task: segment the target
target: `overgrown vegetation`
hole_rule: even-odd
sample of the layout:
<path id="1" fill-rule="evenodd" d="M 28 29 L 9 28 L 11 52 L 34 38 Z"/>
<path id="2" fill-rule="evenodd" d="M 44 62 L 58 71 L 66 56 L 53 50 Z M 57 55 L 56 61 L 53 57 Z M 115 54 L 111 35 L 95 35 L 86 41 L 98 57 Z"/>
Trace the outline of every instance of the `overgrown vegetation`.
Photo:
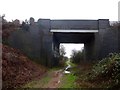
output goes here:
<path id="1" fill-rule="evenodd" d="M 81 75 L 80 76 L 79 80 L 78 81 L 79 86 L 86 87 L 95 87 L 99 88 L 97 87 L 102 88 L 120 88 L 120 54 L 114 53 L 114 54 L 112 53 L 110 54 L 109 55 L 109 56 L 103 59 L 96 64 L 95 64 L 91 70 L 91 71 L 88 72 L 88 71 L 85 73 Z"/>

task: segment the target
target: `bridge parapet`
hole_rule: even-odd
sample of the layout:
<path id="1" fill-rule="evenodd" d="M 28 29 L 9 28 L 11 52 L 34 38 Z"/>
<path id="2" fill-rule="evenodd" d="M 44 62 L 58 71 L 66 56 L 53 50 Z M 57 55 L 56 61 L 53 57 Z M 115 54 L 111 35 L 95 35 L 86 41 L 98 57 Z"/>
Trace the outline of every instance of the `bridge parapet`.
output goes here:
<path id="1" fill-rule="evenodd" d="M 99 26 L 97 27 L 100 29 L 106 29 L 110 28 L 110 26 L 109 19 L 99 19 L 98 22 Z"/>
<path id="2" fill-rule="evenodd" d="M 57 29 L 70 30 L 81 30 L 79 29 L 86 30 L 98 30 L 98 20 L 51 20 L 51 29 Z"/>
<path id="3" fill-rule="evenodd" d="M 81 32 L 84 33 L 82 32 L 88 33 L 86 32 L 90 33 L 92 32 L 93 33 L 98 32 L 98 30 L 103 29 L 109 28 L 110 27 L 109 23 L 109 19 L 100 19 L 98 20 L 50 20 L 51 28 L 50 27 L 52 33 L 53 32 Z"/>

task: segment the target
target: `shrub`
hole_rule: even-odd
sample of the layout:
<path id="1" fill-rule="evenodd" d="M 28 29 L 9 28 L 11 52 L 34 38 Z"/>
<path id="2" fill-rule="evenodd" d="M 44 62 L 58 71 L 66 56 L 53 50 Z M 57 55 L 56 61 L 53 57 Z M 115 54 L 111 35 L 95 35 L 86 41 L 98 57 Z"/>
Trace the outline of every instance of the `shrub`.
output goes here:
<path id="1" fill-rule="evenodd" d="M 120 54 L 115 53 L 111 53 L 108 55 L 109 56 L 105 58 L 100 61 L 95 65 L 94 65 L 92 70 L 91 73 L 89 73 L 87 80 L 91 82 L 97 83 L 101 83 L 102 84 L 106 87 L 120 87 Z"/>

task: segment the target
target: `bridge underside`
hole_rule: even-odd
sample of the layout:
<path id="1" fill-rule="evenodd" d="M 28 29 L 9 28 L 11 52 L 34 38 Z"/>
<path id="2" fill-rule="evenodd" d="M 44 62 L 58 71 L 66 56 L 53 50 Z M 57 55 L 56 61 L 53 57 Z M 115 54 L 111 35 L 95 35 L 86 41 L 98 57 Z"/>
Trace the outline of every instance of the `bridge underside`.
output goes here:
<path id="1" fill-rule="evenodd" d="M 93 33 L 89 32 L 90 33 L 87 32 L 81 33 L 83 32 L 73 32 L 75 33 L 71 32 L 53 32 L 53 42 L 54 48 L 53 49 L 55 58 L 57 59 L 58 58 L 59 60 L 59 47 L 60 43 L 78 43 L 76 44 L 80 43 L 79 44 L 83 43 L 84 45 L 84 52 L 85 50 L 84 55 L 84 61 L 92 60 L 93 58 L 93 54 L 92 56 L 93 49 L 95 42 L 95 32 L 91 32 Z"/>
<path id="2" fill-rule="evenodd" d="M 52 34 L 55 35 L 52 37 L 56 38 L 56 40 L 60 43 L 85 43 L 89 42 L 95 38 L 94 35 L 94 33 L 69 33 L 71 32 L 67 33 L 63 33 L 65 32 L 61 33 L 56 32 Z"/>

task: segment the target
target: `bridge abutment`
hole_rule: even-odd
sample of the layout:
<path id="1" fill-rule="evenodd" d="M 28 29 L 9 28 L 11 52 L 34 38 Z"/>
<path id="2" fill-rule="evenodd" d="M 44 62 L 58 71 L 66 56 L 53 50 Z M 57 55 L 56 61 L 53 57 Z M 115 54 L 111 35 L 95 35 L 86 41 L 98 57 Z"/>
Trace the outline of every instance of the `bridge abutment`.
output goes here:
<path id="1" fill-rule="evenodd" d="M 84 49 L 85 47 L 85 62 L 86 60 L 88 61 L 95 60 L 99 60 L 106 57 L 109 53 L 114 53 L 114 52 L 118 53 L 120 52 L 119 49 L 119 43 L 118 39 L 119 41 L 118 36 L 119 38 L 118 34 L 120 35 L 118 31 L 119 30 L 112 30 L 109 25 L 109 20 L 100 19 L 99 21 L 98 19 L 99 27 L 98 25 L 99 31 L 100 32 L 95 33 L 94 36 L 95 38 L 92 40 L 86 43 L 85 43 L 84 47 L 85 45 Z"/>

